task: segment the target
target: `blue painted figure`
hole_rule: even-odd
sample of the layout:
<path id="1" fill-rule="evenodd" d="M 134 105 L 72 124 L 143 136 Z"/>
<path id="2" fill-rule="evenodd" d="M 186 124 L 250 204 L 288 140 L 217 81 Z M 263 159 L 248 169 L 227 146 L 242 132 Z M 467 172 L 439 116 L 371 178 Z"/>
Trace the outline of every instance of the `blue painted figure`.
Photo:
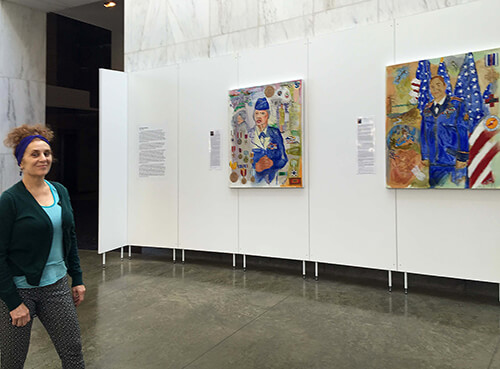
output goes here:
<path id="1" fill-rule="evenodd" d="M 467 119 L 463 100 L 446 94 L 446 84 L 442 76 L 434 76 L 430 82 L 430 90 L 434 100 L 427 104 L 422 112 L 421 135 L 421 151 L 423 163 L 429 166 L 429 184 L 431 188 L 442 186 L 450 178 L 456 184 L 466 178 L 466 169 L 469 153 Z"/>
<path id="2" fill-rule="evenodd" d="M 254 117 L 256 124 L 255 130 L 252 136 L 253 167 L 255 171 L 255 178 L 257 183 L 265 179 L 267 183 L 271 183 L 274 179 L 278 170 L 284 167 L 288 160 L 285 149 L 282 136 L 279 129 L 268 126 L 269 112 L 269 104 L 266 98 L 259 98 L 256 102 L 255 106 Z"/>

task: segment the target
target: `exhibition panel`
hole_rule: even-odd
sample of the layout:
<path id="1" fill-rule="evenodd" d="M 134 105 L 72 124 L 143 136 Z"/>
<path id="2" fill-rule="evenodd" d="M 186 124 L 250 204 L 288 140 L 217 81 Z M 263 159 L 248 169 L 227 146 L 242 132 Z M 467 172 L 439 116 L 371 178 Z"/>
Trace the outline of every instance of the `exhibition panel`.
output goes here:
<path id="1" fill-rule="evenodd" d="M 498 213 L 500 198 L 498 191 L 478 191 L 436 190 L 430 191 L 414 190 L 404 191 L 398 190 L 398 235 L 399 269 L 414 273 L 493 282 L 500 282 L 500 269 L 497 264 L 500 259 L 500 251 L 496 240 L 500 237 L 500 227 Z"/>
<path id="2" fill-rule="evenodd" d="M 239 194 L 239 245 L 241 254 L 303 260 L 309 260 L 309 235 L 308 226 L 309 220 L 308 199 L 309 193 L 308 166 L 308 130 L 307 107 L 303 111 L 302 149 L 303 171 L 303 188 L 248 188 L 237 190 Z M 308 102 L 307 68 L 308 50 L 307 42 L 303 40 L 284 45 L 262 49 L 245 51 L 240 54 L 238 60 L 238 88 L 257 86 L 300 79 L 304 80 L 302 88 L 305 107 Z"/>
<path id="3" fill-rule="evenodd" d="M 238 192 L 229 188 L 227 179 L 229 174 L 227 142 L 228 136 L 227 124 L 228 120 L 228 107 L 227 91 L 235 87 L 237 80 L 237 63 L 234 57 L 228 56 L 180 66 L 179 75 L 179 235 L 179 248 L 183 249 L 234 253 L 238 253 Z"/>
<path id="4" fill-rule="evenodd" d="M 178 152 L 178 67 L 165 68 L 129 74 L 129 83 L 128 162 L 129 166 L 128 211 L 128 244 L 133 245 L 175 248 L 178 243 L 178 162 L 177 158 Z"/>
<path id="5" fill-rule="evenodd" d="M 500 192 L 493 190 L 473 190 L 466 191 L 446 190 L 397 190 L 397 214 L 399 270 L 416 273 L 494 282 L 500 282 L 500 271 L 498 267 L 500 251 L 496 242 L 500 237 L 500 223 L 498 213 L 500 202 Z M 496 1 L 484 1 L 467 4 L 463 6 L 397 20 L 396 27 L 395 59 L 392 64 L 459 54 L 494 48 L 500 46 L 497 29 L 497 16 L 500 11 L 500 4 Z M 478 67 L 484 66 L 484 60 L 475 60 Z M 481 91 L 485 89 L 484 81 L 480 79 Z M 453 70 L 447 67 L 453 81 Z M 462 65 L 456 65 L 455 75 Z M 457 60 L 461 64 L 464 60 Z"/>
<path id="6" fill-rule="evenodd" d="M 127 245 L 127 195 L 128 169 L 127 158 L 128 154 L 127 141 L 127 74 L 122 72 L 100 69 L 99 74 L 99 131 L 99 199 L 98 250 L 99 254 Z"/>
<path id="7" fill-rule="evenodd" d="M 391 270 L 397 270 L 396 256 L 395 194 L 384 187 L 385 172 L 384 111 L 385 66 L 393 59 L 393 22 L 366 26 L 314 39 L 310 43 L 308 93 L 310 160 L 310 210 L 311 260 L 330 263 Z M 357 154 L 358 129 L 364 120 L 373 120 L 375 148 L 374 166 L 370 173 L 361 174 Z"/>
<path id="8" fill-rule="evenodd" d="M 500 46 L 496 25 L 500 2 L 487 0 L 386 22 L 364 26 L 323 36 L 155 70 L 129 73 L 128 84 L 123 75 L 101 71 L 101 179 L 99 253 L 106 252 L 124 244 L 249 255 L 300 260 L 494 282 L 500 282 L 499 250 L 495 243 L 500 236 L 499 191 L 492 190 L 409 189 L 405 187 L 430 187 L 431 168 L 422 154 L 421 121 L 428 102 L 420 102 L 419 80 L 412 85 L 419 66 L 401 67 L 393 64 L 428 60 L 428 76 L 441 73 L 446 83 L 458 84 L 460 65 L 453 65 L 447 81 L 434 58 L 496 48 Z M 499 53 L 481 54 L 474 61 L 482 68 L 497 66 Z M 494 83 L 483 91 L 491 93 L 488 104 L 500 104 Z M 463 148 L 446 151 L 450 155 L 465 155 Z M 440 113 L 452 115 L 454 109 L 433 112 L 435 120 Z M 498 78 L 493 69 L 480 75 Z M 452 96 L 459 105 L 460 96 Z M 390 80 L 390 94 L 385 90 Z M 452 66 L 452 57 L 445 60 Z"/>

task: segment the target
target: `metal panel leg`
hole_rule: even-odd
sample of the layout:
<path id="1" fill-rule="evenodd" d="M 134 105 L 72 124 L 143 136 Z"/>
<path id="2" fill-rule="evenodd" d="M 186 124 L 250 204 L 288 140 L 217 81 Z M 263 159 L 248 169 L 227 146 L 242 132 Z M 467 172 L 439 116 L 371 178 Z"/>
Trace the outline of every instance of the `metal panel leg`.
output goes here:
<path id="1" fill-rule="evenodd" d="M 303 264 L 302 267 L 302 275 L 303 279 L 306 279 L 306 261 L 303 261 L 302 264 Z"/>
<path id="2" fill-rule="evenodd" d="M 318 265 L 320 263 L 316 262 L 315 263 L 315 280 L 317 281 L 319 280 L 319 276 Z"/>
<path id="3" fill-rule="evenodd" d="M 124 257 L 124 249 L 122 246 L 120 250 L 121 254 L 121 261 L 123 261 Z"/>
<path id="4" fill-rule="evenodd" d="M 408 279 L 407 272 L 404 272 L 404 289 L 406 295 L 408 292 Z"/>
<path id="5" fill-rule="evenodd" d="M 245 273 L 246 269 L 246 255 L 243 255 L 243 270 Z"/>
<path id="6" fill-rule="evenodd" d="M 176 250 L 174 247 L 173 252 L 173 262 L 175 265 L 176 261 Z"/>
<path id="7" fill-rule="evenodd" d="M 236 269 L 236 254 L 233 253 L 233 269 Z"/>
<path id="8" fill-rule="evenodd" d="M 102 267 L 105 268 L 106 260 L 106 253 L 103 253 L 102 256 Z"/>
<path id="9" fill-rule="evenodd" d="M 129 245 L 128 248 L 128 256 L 129 260 L 131 260 L 132 254 L 131 249 L 131 245 Z"/>
<path id="10" fill-rule="evenodd" d="M 388 284 L 389 292 L 392 292 L 392 272 L 390 269 L 388 272 Z"/>
<path id="11" fill-rule="evenodd" d="M 182 249 L 182 264 L 186 263 L 185 262 L 185 251 L 186 250 Z"/>

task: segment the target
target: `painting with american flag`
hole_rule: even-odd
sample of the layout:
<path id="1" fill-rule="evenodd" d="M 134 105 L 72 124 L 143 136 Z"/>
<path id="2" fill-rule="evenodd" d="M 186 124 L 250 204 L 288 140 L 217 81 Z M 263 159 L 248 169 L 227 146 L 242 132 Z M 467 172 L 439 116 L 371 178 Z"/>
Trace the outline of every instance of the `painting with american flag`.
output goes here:
<path id="1" fill-rule="evenodd" d="M 391 188 L 446 188 L 493 189 L 500 188 L 500 151 L 499 84 L 500 76 L 499 57 L 500 49 L 494 49 L 388 66 L 387 69 L 386 134 L 386 166 L 387 186 Z"/>

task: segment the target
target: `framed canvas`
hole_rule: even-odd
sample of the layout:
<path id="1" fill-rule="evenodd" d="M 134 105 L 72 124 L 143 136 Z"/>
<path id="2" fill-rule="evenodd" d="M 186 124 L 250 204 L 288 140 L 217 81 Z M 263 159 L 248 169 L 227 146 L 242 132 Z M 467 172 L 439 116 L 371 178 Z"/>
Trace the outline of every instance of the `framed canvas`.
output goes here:
<path id="1" fill-rule="evenodd" d="M 498 87 L 500 74 L 498 57 L 500 49 L 493 49 L 395 65 L 387 67 L 386 134 L 386 161 L 387 187 L 392 188 L 445 188 L 468 189 L 493 189 L 500 188 L 500 172 L 499 113 Z"/>
<path id="2" fill-rule="evenodd" d="M 303 80 L 297 80 L 286 82 L 276 83 L 246 88 L 229 90 L 229 186 L 235 188 L 290 188 L 303 187 L 303 121 L 302 117 L 303 107 Z"/>

